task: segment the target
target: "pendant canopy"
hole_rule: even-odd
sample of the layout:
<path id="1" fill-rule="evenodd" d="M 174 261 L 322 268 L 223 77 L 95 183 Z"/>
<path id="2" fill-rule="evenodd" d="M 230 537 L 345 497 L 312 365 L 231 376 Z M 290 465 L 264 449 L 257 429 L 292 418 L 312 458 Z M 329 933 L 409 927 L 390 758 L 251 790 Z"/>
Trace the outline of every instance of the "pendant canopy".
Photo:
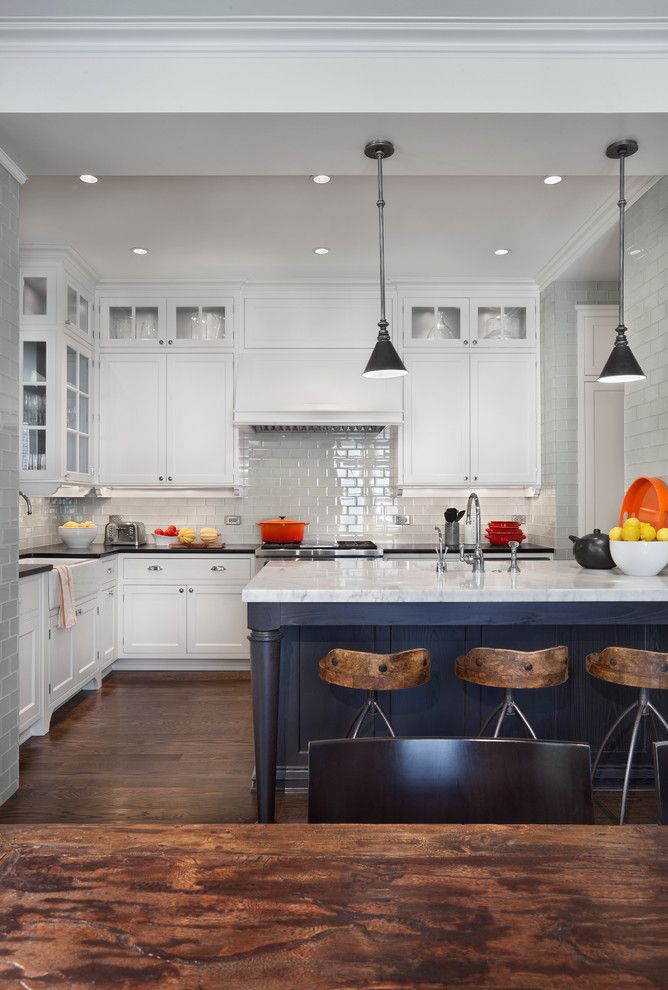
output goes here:
<path id="1" fill-rule="evenodd" d="M 379 332 L 376 343 L 362 376 L 369 378 L 389 378 L 407 375 L 407 370 L 392 343 L 388 330 L 389 323 L 386 318 L 385 289 L 384 226 L 383 172 L 382 167 L 383 160 L 392 156 L 394 152 L 394 145 L 389 140 L 379 140 L 368 143 L 364 150 L 366 157 L 377 160 L 378 173 L 378 198 L 377 203 L 379 215 L 380 305 L 380 319 L 378 323 Z"/>
<path id="2" fill-rule="evenodd" d="M 625 172 L 624 163 L 626 158 L 638 151 L 638 143 L 631 138 L 610 144 L 606 150 L 606 157 L 619 160 L 620 171 L 619 198 L 618 204 L 620 213 L 619 218 L 619 316 L 615 342 L 611 353 L 597 380 L 603 383 L 624 383 L 642 380 L 646 377 L 631 350 L 626 336 L 627 329 L 624 323 L 624 267 L 625 259 L 624 222 L 626 202 L 625 197 Z"/>

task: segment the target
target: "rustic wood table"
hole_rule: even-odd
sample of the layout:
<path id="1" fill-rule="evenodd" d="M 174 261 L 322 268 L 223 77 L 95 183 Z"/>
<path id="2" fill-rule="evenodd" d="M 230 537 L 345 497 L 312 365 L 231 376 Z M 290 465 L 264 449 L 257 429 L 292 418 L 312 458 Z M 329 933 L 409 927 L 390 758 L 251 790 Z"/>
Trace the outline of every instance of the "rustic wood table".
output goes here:
<path id="1" fill-rule="evenodd" d="M 668 984 L 668 827 L 419 826 L 251 826 L 5 826 L 0 829 L 0 987 L 32 988 L 245 988 L 315 990 L 322 988 L 543 988 L 666 988 Z"/>

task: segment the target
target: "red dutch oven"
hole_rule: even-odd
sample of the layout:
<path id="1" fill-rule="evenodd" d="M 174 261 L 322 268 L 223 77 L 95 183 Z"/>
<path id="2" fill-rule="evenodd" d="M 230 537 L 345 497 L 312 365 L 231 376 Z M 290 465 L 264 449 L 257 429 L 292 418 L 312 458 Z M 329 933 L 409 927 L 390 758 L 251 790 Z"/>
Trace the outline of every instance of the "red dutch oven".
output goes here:
<path id="1" fill-rule="evenodd" d="M 256 524 L 261 528 L 261 535 L 263 543 L 300 543 L 303 541 L 305 528 L 310 523 L 291 520 L 283 516 L 274 519 L 265 520 Z"/>

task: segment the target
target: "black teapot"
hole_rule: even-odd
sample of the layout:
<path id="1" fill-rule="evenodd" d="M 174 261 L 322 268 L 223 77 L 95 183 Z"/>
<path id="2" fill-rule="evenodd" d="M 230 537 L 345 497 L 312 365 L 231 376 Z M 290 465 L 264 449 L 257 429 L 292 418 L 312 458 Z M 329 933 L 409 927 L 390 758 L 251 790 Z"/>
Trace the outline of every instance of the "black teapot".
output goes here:
<path id="1" fill-rule="evenodd" d="M 580 566 L 591 569 L 610 569 L 616 566 L 610 553 L 609 542 L 609 537 L 596 528 L 593 532 L 582 537 L 568 536 L 573 543 L 573 556 Z"/>

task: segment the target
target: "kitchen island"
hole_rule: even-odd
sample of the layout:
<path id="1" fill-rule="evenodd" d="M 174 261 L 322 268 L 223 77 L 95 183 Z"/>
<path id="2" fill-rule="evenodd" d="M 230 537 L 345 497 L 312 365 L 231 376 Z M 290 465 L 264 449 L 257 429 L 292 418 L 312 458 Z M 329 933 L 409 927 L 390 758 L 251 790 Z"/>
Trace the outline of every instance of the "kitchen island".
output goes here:
<path id="1" fill-rule="evenodd" d="M 274 561 L 265 566 L 244 589 L 250 634 L 258 813 L 259 822 L 273 822 L 276 785 L 305 787 L 308 740 L 344 736 L 362 693 L 325 684 L 318 677 L 318 660 L 335 646 L 386 653 L 414 647 L 428 647 L 432 656 L 432 679 L 423 686 L 381 700 L 400 736 L 475 736 L 486 715 L 499 703 L 499 692 L 463 682 L 454 675 L 454 659 L 476 645 L 532 650 L 563 644 L 570 650 L 569 682 L 555 689 L 523 692 L 520 703 L 541 738 L 584 741 L 596 748 L 616 714 L 633 700 L 633 690 L 592 679 L 585 671 L 585 656 L 612 644 L 668 652 L 668 577 L 632 578 L 616 571 L 586 571 L 572 561 L 522 561 L 520 574 L 509 574 L 506 562 L 487 561 L 485 573 L 473 574 L 468 564 L 449 562 L 447 574 L 437 575 L 433 561 L 382 560 Z M 631 783 L 644 783 L 651 773 L 650 741 L 643 739 Z M 614 784 L 622 777 L 623 750 L 608 756 L 600 778 Z M 665 716 L 666 702 L 658 692 L 654 701 Z"/>

